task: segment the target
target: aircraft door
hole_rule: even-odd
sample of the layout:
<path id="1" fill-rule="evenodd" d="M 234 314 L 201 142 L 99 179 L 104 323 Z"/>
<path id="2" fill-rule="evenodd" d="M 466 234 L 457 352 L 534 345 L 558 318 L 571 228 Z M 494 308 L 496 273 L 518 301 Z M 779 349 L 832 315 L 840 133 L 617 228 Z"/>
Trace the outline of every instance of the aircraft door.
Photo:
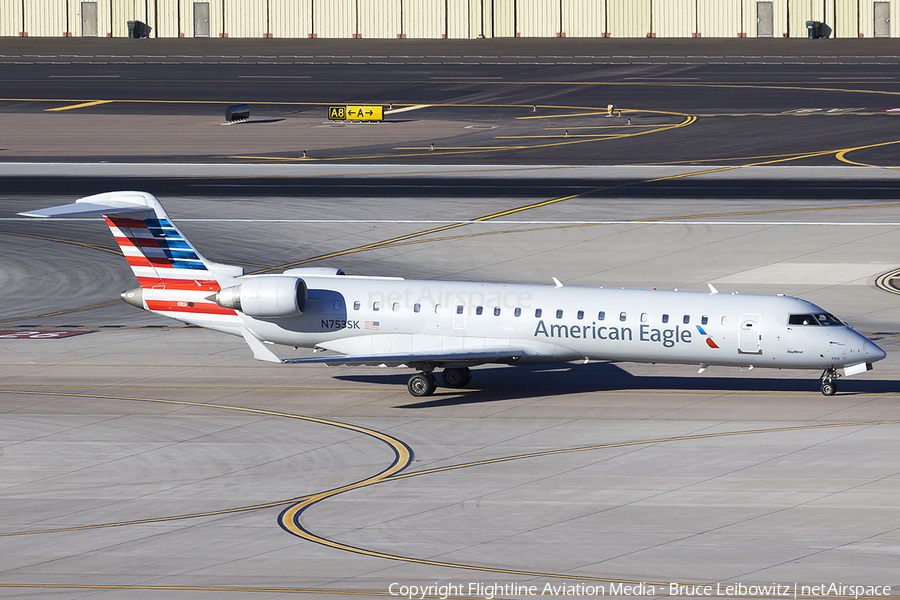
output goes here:
<path id="1" fill-rule="evenodd" d="M 742 354 L 762 354 L 761 341 L 760 314 L 742 314 L 740 318 L 739 345 L 738 353 Z"/>
<path id="2" fill-rule="evenodd" d="M 467 300 L 456 299 L 454 303 L 453 322 L 453 328 L 456 330 L 465 330 L 466 326 Z"/>

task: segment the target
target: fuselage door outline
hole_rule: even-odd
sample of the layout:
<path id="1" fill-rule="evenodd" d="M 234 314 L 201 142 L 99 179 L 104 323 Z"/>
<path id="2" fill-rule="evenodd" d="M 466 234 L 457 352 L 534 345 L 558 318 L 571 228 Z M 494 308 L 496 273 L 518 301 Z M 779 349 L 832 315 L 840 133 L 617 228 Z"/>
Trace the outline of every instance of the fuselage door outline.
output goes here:
<path id="1" fill-rule="evenodd" d="M 761 341 L 761 318 L 759 314 L 742 314 L 740 318 L 739 343 L 738 354 L 762 354 Z"/>

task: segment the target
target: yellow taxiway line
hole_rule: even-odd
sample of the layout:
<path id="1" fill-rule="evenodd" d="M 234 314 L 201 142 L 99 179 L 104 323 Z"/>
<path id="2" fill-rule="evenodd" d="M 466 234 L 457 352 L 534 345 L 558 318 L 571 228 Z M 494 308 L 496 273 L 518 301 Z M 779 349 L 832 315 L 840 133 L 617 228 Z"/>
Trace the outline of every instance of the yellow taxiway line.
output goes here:
<path id="1" fill-rule="evenodd" d="M 115 102 L 111 100 L 96 100 L 94 101 L 85 102 L 77 104 L 49 109 L 45 109 L 45 112 L 56 112 L 88 107 L 105 104 Z"/>

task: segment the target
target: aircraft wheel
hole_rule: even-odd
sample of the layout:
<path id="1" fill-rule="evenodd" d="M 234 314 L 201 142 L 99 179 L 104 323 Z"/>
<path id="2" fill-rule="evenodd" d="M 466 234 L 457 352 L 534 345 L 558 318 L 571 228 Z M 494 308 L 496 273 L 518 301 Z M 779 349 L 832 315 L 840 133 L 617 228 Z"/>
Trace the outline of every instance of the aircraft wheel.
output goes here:
<path id="1" fill-rule="evenodd" d="M 442 380 L 445 387 L 452 388 L 464 388 L 471 380 L 470 368 L 447 368 L 442 371 Z"/>
<path id="2" fill-rule="evenodd" d="M 821 393 L 826 396 L 832 396 L 836 394 L 837 388 L 836 383 L 832 381 L 823 381 L 821 385 Z"/>
<path id="3" fill-rule="evenodd" d="M 436 388 L 436 381 L 432 375 L 423 373 L 418 373 L 413 375 L 412 375 L 408 381 L 408 390 L 411 395 L 415 397 L 420 397 L 429 396 L 433 394 Z"/>

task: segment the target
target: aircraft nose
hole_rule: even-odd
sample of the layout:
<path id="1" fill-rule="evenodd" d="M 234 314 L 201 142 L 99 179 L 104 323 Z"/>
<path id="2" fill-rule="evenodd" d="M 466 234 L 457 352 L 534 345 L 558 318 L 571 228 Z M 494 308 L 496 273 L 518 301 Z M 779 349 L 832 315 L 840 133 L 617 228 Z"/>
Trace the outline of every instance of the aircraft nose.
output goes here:
<path id="1" fill-rule="evenodd" d="M 881 360 L 886 357 L 886 352 L 869 339 L 865 338 L 863 349 L 863 354 L 866 356 L 867 362 L 873 362 Z"/>

